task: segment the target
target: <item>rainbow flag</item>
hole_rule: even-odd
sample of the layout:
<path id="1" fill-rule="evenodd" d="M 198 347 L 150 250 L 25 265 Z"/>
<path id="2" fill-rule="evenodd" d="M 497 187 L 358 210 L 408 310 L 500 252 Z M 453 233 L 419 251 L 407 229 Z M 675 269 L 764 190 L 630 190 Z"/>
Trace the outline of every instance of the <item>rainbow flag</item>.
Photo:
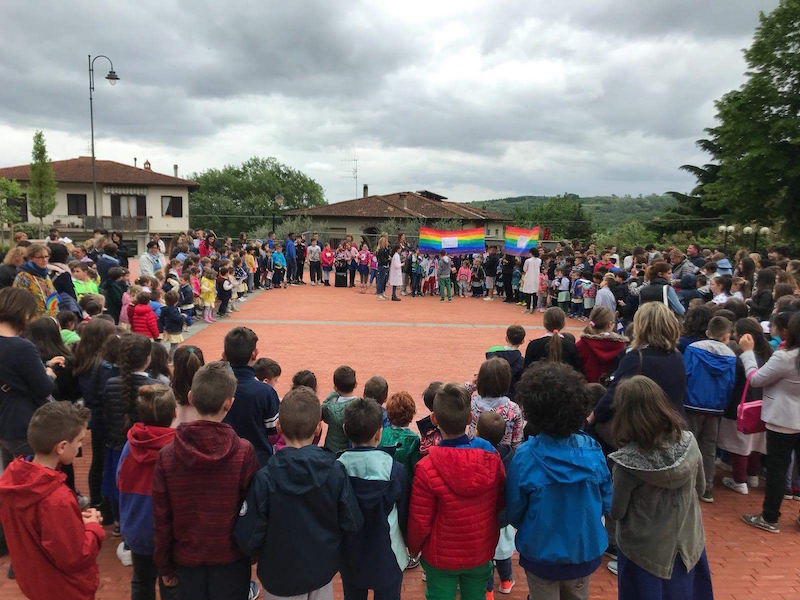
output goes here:
<path id="1" fill-rule="evenodd" d="M 537 247 L 540 234 L 540 227 L 537 226 L 532 229 L 525 229 L 509 226 L 505 227 L 505 239 L 504 252 L 508 254 L 520 255 L 524 255 L 529 253 L 531 249 Z"/>
<path id="2" fill-rule="evenodd" d="M 485 240 L 483 228 L 479 228 L 455 231 L 443 231 L 425 227 L 420 227 L 419 248 L 422 253 L 437 253 L 443 249 L 449 254 L 462 254 L 485 251 Z"/>

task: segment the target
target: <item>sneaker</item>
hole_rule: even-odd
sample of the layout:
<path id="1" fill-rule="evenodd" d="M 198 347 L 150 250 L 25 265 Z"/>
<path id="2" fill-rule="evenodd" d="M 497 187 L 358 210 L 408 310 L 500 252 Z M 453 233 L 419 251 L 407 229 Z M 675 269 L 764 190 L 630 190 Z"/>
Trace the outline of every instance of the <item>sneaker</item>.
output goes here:
<path id="1" fill-rule="evenodd" d="M 127 567 L 132 565 L 132 553 L 130 549 L 125 549 L 125 542 L 120 542 L 117 547 L 116 554 L 122 565 Z"/>
<path id="2" fill-rule="evenodd" d="M 792 486 L 793 498 L 793 500 L 798 501 L 800 501 L 800 488 Z"/>
<path id="3" fill-rule="evenodd" d="M 249 583 L 249 587 L 248 600 L 256 600 L 261 595 L 261 590 L 259 584 L 255 581 L 251 580 Z"/>
<path id="4" fill-rule="evenodd" d="M 747 483 L 748 487 L 755 489 L 758 488 L 759 484 L 759 477 L 757 476 L 748 476 L 747 479 Z"/>
<path id="5" fill-rule="evenodd" d="M 387 299 L 386 297 L 382 295 L 378 295 L 377 298 L 377 299 L 381 301 L 385 301 Z"/>
<path id="6" fill-rule="evenodd" d="M 515 584 L 514 579 L 509 581 L 501 581 L 498 591 L 503 594 L 510 594 Z"/>
<path id="7" fill-rule="evenodd" d="M 738 483 L 730 477 L 724 477 L 722 480 L 722 485 L 731 490 L 740 494 L 746 495 L 749 493 L 747 483 Z"/>
<path id="8" fill-rule="evenodd" d="M 491 301 L 492 299 L 491 297 L 487 296 L 482 299 L 485 301 Z"/>
<path id="9" fill-rule="evenodd" d="M 784 494 L 783 499 L 786 500 L 792 500 L 793 498 L 793 493 L 791 489 L 787 489 Z"/>
<path id="10" fill-rule="evenodd" d="M 76 492 L 76 499 L 79 505 L 81 512 L 88 508 L 90 503 L 89 499 L 78 492 Z"/>
<path id="11" fill-rule="evenodd" d="M 494 594 L 493 590 L 489 590 L 485 592 L 485 600 L 494 600 Z"/>
<path id="12" fill-rule="evenodd" d="M 604 555 L 612 560 L 616 561 L 618 556 L 618 548 L 610 543 L 606 550 L 605 549 Z"/>
<path id="13" fill-rule="evenodd" d="M 392 296 L 391 301 L 401 301 L 401 299 L 397 297 L 393 297 Z"/>
<path id="14" fill-rule="evenodd" d="M 708 503 L 713 503 L 714 501 L 713 495 L 711 491 L 706 491 L 701 495 L 699 499 L 703 502 Z"/>
<path id="15" fill-rule="evenodd" d="M 716 468 L 727 472 L 731 472 L 732 468 L 730 464 L 718 458 L 715 460 L 715 464 Z"/>
<path id="16" fill-rule="evenodd" d="M 771 523 L 765 520 L 761 514 L 755 514 L 753 515 L 742 515 L 741 520 L 745 523 L 753 527 L 758 528 L 771 533 L 778 533 L 781 531 L 776 523 Z"/>
<path id="17" fill-rule="evenodd" d="M 618 576 L 618 561 L 616 560 L 611 560 L 607 565 L 608 570 L 613 574 L 613 575 Z"/>

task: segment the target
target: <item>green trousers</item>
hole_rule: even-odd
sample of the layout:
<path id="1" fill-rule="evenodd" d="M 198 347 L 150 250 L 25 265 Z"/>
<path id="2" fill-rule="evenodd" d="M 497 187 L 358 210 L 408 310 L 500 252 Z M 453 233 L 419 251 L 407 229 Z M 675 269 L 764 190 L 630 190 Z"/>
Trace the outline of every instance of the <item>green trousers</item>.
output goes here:
<path id="1" fill-rule="evenodd" d="M 442 277 L 438 278 L 438 282 L 440 291 L 441 300 L 444 300 L 445 296 L 445 287 L 447 291 L 447 295 L 448 301 L 452 296 L 452 282 L 449 276 L 447 277 Z"/>
<path id="2" fill-rule="evenodd" d="M 459 588 L 461 600 L 485 600 L 486 588 L 486 582 L 493 572 L 493 563 L 490 561 L 482 565 L 470 569 L 450 570 L 437 569 L 428 564 L 423 559 L 422 564 L 426 574 L 426 600 L 455 600 Z"/>

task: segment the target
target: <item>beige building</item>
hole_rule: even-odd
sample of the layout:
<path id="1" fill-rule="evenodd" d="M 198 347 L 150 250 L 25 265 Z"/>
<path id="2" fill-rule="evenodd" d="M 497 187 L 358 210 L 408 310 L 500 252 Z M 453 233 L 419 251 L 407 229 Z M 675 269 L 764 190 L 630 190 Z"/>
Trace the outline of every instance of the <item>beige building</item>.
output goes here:
<path id="1" fill-rule="evenodd" d="M 484 228 L 487 243 L 500 243 L 504 242 L 504 225 L 511 221 L 510 217 L 459 203 L 447 201 L 446 197 L 425 190 L 416 192 L 400 192 L 383 195 L 369 195 L 366 184 L 363 197 L 312 208 L 291 210 L 284 214 L 291 216 L 306 216 L 311 218 L 316 230 L 324 232 L 323 239 L 340 240 L 347 234 L 353 235 L 357 240 L 360 235 L 376 236 L 383 230 L 382 226 L 387 220 L 407 221 L 417 227 L 422 222 L 432 227 L 438 221 L 444 220 L 456 223 L 461 229 Z M 406 233 L 409 238 L 415 239 L 420 232 L 409 229 Z"/>
<path id="2" fill-rule="evenodd" d="M 199 188 L 196 182 L 177 177 L 177 164 L 172 176 L 152 171 L 147 160 L 142 168 L 113 161 L 95 160 L 95 174 L 97 193 L 97 215 L 94 208 L 91 162 L 91 156 L 51 162 L 58 188 L 56 194 L 56 206 L 52 214 L 43 219 L 47 227 L 55 226 L 65 235 L 79 240 L 97 228 L 120 232 L 126 240 L 137 240 L 140 252 L 154 232 L 168 238 L 189 229 L 189 191 Z M 18 181 L 24 192 L 30 177 L 30 164 L 0 169 L 0 177 Z M 38 219 L 29 213 L 27 199 L 23 197 L 17 200 L 23 222 L 38 223 Z"/>

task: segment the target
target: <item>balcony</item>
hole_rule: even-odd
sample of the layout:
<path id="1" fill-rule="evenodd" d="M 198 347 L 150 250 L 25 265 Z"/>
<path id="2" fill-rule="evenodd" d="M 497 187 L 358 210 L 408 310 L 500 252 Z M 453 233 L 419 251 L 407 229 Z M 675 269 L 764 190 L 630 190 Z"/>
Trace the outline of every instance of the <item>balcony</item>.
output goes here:
<path id="1" fill-rule="evenodd" d="M 149 231 L 149 217 L 145 216 L 135 216 L 131 217 L 123 216 L 105 216 L 97 217 L 89 215 L 51 215 L 48 220 L 52 220 L 52 225 L 64 230 L 92 230 L 96 228 L 105 229 L 109 231 L 144 232 Z"/>

